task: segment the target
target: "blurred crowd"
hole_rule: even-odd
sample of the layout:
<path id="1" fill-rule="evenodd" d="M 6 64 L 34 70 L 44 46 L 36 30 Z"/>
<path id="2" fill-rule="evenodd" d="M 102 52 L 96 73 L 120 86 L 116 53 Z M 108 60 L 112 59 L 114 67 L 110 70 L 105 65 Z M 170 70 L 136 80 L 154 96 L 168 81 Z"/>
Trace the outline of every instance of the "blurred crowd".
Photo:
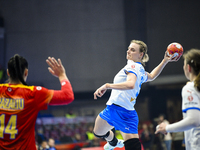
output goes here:
<path id="1" fill-rule="evenodd" d="M 36 145 L 38 146 L 38 150 L 55 150 L 55 145 L 58 144 L 63 144 L 76 143 L 83 142 L 87 143 L 83 146 L 86 147 L 95 147 L 100 146 L 100 142 L 105 140 L 96 138 L 93 134 L 93 130 L 94 124 L 92 123 L 87 123 L 83 122 L 85 123 L 71 124 L 61 124 L 63 123 L 51 125 L 36 124 L 36 141 L 37 141 Z M 158 134 L 154 134 L 156 126 L 160 123 L 163 122 L 168 123 L 168 121 L 166 120 L 164 115 L 160 115 L 152 121 L 148 121 L 142 122 L 139 123 L 139 128 L 138 132 L 140 137 L 140 140 L 143 146 L 143 150 L 185 150 L 184 143 L 184 134 L 183 132 L 179 132 L 171 134 L 169 133 L 166 135 Z M 123 139 L 119 131 L 117 131 L 113 129 L 113 130 L 115 134 L 118 139 Z M 78 147 L 74 150 L 79 150 L 80 148 Z"/>
<path id="2" fill-rule="evenodd" d="M 170 122 L 165 119 L 165 115 L 162 114 L 160 115 L 152 121 L 147 121 L 139 124 L 139 132 L 140 140 L 143 146 L 143 149 L 146 150 L 185 150 L 184 139 L 184 132 L 170 133 L 165 134 L 167 135 L 159 134 L 155 134 L 156 126 L 162 122 L 165 122 L 167 125 Z"/>
<path id="3" fill-rule="evenodd" d="M 71 143 L 75 142 L 84 141 L 86 140 L 86 138 L 85 134 L 87 130 L 87 125 L 86 123 L 82 123 L 80 124 L 65 124 L 47 125 L 36 125 L 36 135 L 38 143 L 41 143 L 42 140 L 52 138 L 54 139 L 56 144 L 67 143 Z"/>
<path id="4" fill-rule="evenodd" d="M 86 147 L 93 147 L 100 146 L 100 143 L 102 139 L 96 138 L 93 133 L 93 123 L 89 123 L 69 124 L 63 124 L 59 123 L 61 124 L 51 125 L 42 125 L 36 124 L 36 137 L 36 145 L 38 146 L 38 150 L 52 150 L 54 149 L 50 149 L 50 147 L 48 143 L 49 139 L 52 139 L 54 144 L 54 145 L 59 144 L 63 144 L 78 143 L 83 142 L 87 143 L 83 146 Z M 79 149 L 77 148 L 76 148 L 77 150 Z"/>

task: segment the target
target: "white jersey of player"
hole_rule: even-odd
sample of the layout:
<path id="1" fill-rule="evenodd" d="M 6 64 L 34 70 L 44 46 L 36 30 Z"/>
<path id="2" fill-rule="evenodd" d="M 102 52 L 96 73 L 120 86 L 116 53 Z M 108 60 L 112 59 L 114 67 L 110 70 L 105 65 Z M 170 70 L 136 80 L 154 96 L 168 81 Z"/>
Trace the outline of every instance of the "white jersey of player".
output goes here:
<path id="1" fill-rule="evenodd" d="M 132 61 L 133 60 L 128 60 L 127 63 L 127 65 L 118 72 L 114 79 L 113 83 L 121 83 L 126 81 L 127 77 L 127 73 L 134 73 L 137 77 L 137 78 L 134 89 L 126 90 L 118 90 L 112 89 L 111 95 L 107 103 L 105 104 L 109 105 L 112 105 L 113 103 L 122 107 L 128 110 L 135 110 L 134 106 L 136 102 L 136 99 L 140 91 L 142 83 L 146 82 L 148 77 L 146 72 L 145 72 L 144 68 L 141 63 Z"/>
<path id="2" fill-rule="evenodd" d="M 189 82 L 183 87 L 182 92 L 182 100 L 183 98 L 182 106 L 183 118 L 187 117 L 186 115 L 186 111 L 190 109 L 196 109 L 200 111 L 200 92 L 197 91 L 194 86 L 194 82 Z M 195 127 L 189 130 L 184 131 L 185 137 L 185 141 L 186 149 L 189 150 L 199 150 L 200 148 L 200 125 L 199 127 Z"/>

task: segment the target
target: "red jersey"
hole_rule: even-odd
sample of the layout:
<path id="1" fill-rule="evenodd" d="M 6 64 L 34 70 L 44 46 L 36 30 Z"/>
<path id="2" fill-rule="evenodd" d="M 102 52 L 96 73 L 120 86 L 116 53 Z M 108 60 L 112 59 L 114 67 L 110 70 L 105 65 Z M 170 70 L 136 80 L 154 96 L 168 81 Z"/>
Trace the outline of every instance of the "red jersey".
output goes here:
<path id="1" fill-rule="evenodd" d="M 37 86 L 27 86 L 20 84 L 0 84 L 0 149 L 13 150 L 36 150 L 35 141 L 35 124 L 37 117 L 39 111 L 43 109 L 47 109 L 47 106 L 50 100 L 52 99 L 54 91 L 53 90 L 49 90 L 43 87 Z"/>

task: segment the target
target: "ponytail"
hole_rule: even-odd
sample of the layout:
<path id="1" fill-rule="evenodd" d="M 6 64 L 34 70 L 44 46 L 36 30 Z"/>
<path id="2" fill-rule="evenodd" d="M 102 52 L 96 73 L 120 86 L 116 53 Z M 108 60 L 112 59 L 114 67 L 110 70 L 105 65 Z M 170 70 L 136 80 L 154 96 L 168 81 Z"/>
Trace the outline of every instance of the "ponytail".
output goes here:
<path id="1" fill-rule="evenodd" d="M 26 68 L 23 68 L 21 64 L 20 57 L 17 53 L 16 55 L 15 53 L 14 58 L 15 61 L 14 66 L 17 77 L 20 81 L 22 84 L 27 85 L 27 84 L 24 80 L 23 76 L 25 69 Z"/>
<path id="2" fill-rule="evenodd" d="M 27 83 L 25 82 L 23 77 L 25 69 L 28 69 L 28 64 L 26 60 L 26 59 L 21 56 L 17 54 L 15 54 L 14 57 L 11 57 L 8 63 L 8 69 L 10 76 L 8 81 L 10 82 L 11 80 L 17 82 L 19 82 L 19 80 L 22 84 L 27 85 Z"/>
<path id="3" fill-rule="evenodd" d="M 200 71 L 199 73 L 195 79 L 194 82 L 194 86 L 198 89 L 196 90 L 200 91 Z"/>
<path id="4" fill-rule="evenodd" d="M 142 62 L 148 62 L 149 61 L 149 57 L 147 53 L 145 53 L 142 59 Z"/>

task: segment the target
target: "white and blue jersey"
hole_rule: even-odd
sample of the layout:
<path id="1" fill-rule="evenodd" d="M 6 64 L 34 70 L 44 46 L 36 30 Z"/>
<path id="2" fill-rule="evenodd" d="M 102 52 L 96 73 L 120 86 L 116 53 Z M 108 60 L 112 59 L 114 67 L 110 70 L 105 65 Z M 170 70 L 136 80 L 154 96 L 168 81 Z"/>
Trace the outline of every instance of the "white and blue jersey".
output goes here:
<path id="1" fill-rule="evenodd" d="M 136 99 L 140 91 L 142 83 L 146 82 L 148 78 L 147 74 L 144 69 L 144 68 L 141 63 L 132 61 L 133 60 L 128 60 L 127 63 L 127 65 L 118 72 L 114 79 L 114 84 L 117 83 L 121 83 L 126 81 L 127 79 L 127 73 L 132 73 L 136 75 L 137 77 L 137 78 L 134 89 L 126 90 L 118 90 L 112 89 L 111 95 L 107 103 L 105 104 L 110 105 L 115 104 L 120 106 L 128 110 L 135 110 L 134 108 L 135 102 L 136 104 Z"/>
<path id="2" fill-rule="evenodd" d="M 112 90 L 111 95 L 107 103 L 106 102 L 107 106 L 99 115 L 102 119 L 106 120 L 110 125 L 115 127 L 116 130 L 119 130 L 125 133 L 139 134 L 138 133 L 138 125 L 139 121 L 137 113 L 134 108 L 135 102 L 136 104 L 136 99 L 140 91 L 142 83 L 146 82 L 148 77 L 147 78 L 147 74 L 144 69 L 144 68 L 141 63 L 135 62 L 131 60 L 128 60 L 126 66 L 120 70 L 117 74 L 114 79 L 114 83 L 119 83 L 126 82 L 127 78 L 127 73 L 132 73 L 136 75 L 137 79 L 135 84 L 134 89 L 126 90 Z"/>
<path id="3" fill-rule="evenodd" d="M 194 82 L 189 82 L 183 87 L 182 92 L 182 106 L 183 118 L 186 118 L 187 113 L 186 115 L 187 110 L 194 109 L 199 110 L 200 112 L 200 92 L 197 91 L 194 86 Z M 185 138 L 185 142 L 186 148 L 188 150 L 199 150 L 200 148 L 200 125 L 199 127 L 195 127 L 189 130 L 184 131 Z"/>

